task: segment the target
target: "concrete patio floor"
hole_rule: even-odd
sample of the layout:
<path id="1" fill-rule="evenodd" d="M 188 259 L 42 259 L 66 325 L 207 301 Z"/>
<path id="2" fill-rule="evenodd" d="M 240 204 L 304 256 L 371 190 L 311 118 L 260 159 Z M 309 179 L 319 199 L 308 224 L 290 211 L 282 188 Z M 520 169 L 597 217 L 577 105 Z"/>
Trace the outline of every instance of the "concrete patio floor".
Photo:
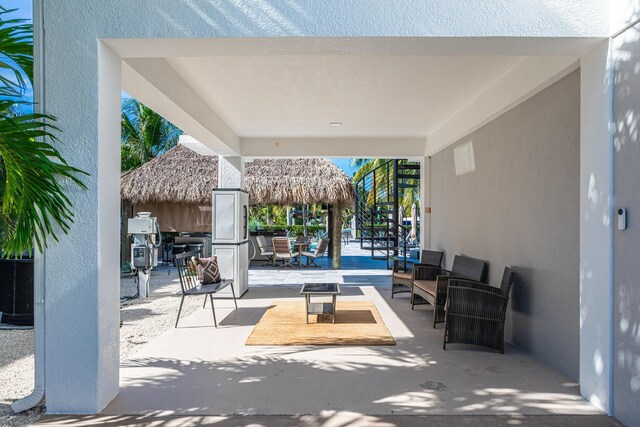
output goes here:
<path id="1" fill-rule="evenodd" d="M 484 427 L 514 426 L 525 427 L 541 426 L 548 427 L 624 427 L 621 423 L 610 417 L 603 415 L 531 415 L 527 416 L 509 415 L 480 416 L 462 415 L 449 416 L 445 415 L 414 416 L 410 415 L 386 415 L 370 416 L 349 412 L 324 411 L 321 415 L 265 415 L 243 416 L 212 416 L 158 415 L 151 414 L 139 415 L 89 415 L 83 416 L 45 415 L 35 425 L 51 426 L 82 427 L 99 425 L 105 427 L 146 427 L 150 426 L 181 427 L 203 426 L 230 427 L 347 427 L 421 427 L 428 426 L 451 427 L 463 426 Z"/>
<path id="2" fill-rule="evenodd" d="M 227 415 L 289 415 L 335 413 L 365 414 L 369 416 L 412 415 L 543 415 L 558 414 L 589 415 L 602 413 L 579 395 L 577 383 L 510 345 L 504 355 L 480 348 L 462 345 L 451 345 L 447 351 L 442 351 L 442 327 L 435 329 L 428 326 L 433 312 L 429 306 L 420 306 L 411 311 L 407 293 L 390 299 L 390 280 L 388 271 L 297 271 L 288 270 L 256 283 L 265 272 L 252 270 L 251 288 L 240 301 L 237 312 L 230 300 L 217 301 L 219 328 L 214 329 L 210 308 L 202 309 L 181 321 L 180 328 L 169 330 L 121 365 L 120 395 L 103 411 L 104 415 L 164 416 Z M 398 345 L 390 347 L 246 347 L 243 342 L 274 299 L 300 299 L 297 283 L 318 275 L 343 279 L 343 300 L 369 300 L 374 302 Z M 283 279 L 291 286 L 274 286 L 272 281 Z M 595 417 L 588 422 L 611 419 L 604 417 Z"/>

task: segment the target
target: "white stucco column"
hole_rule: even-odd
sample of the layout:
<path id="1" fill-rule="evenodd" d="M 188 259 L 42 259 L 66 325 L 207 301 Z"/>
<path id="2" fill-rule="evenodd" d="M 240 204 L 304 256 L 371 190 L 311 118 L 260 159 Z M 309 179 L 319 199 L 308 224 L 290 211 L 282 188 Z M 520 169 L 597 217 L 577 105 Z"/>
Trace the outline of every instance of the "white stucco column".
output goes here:
<path id="1" fill-rule="evenodd" d="M 218 188 L 232 188 L 243 189 L 245 188 L 244 177 L 244 159 L 239 156 L 219 156 L 218 177 Z"/>
<path id="2" fill-rule="evenodd" d="M 68 60 L 63 58 L 47 60 L 45 89 L 47 113 L 61 116 L 59 125 L 62 129 L 60 149 L 66 159 L 91 175 L 82 178 L 88 189 L 70 188 L 69 196 L 74 205 L 74 223 L 69 233 L 48 249 L 46 254 L 45 327 L 45 393 L 47 413 L 98 413 L 118 394 L 119 380 L 119 268 L 120 148 L 120 58 L 112 50 L 101 43 L 95 45 L 96 56 L 83 56 L 75 59 L 74 67 L 81 68 L 94 60 L 97 64 L 97 74 L 82 74 L 83 78 L 68 80 L 57 78 L 69 73 Z M 67 98 L 58 95 L 72 90 L 80 92 L 87 102 L 68 102 Z"/>
<path id="3" fill-rule="evenodd" d="M 613 159 L 612 109 L 612 84 L 610 43 L 606 42 L 581 59 L 581 87 L 580 198 L 580 386 L 582 395 L 607 413 L 611 413 L 612 355 L 612 318 L 613 262 L 612 205 Z"/>

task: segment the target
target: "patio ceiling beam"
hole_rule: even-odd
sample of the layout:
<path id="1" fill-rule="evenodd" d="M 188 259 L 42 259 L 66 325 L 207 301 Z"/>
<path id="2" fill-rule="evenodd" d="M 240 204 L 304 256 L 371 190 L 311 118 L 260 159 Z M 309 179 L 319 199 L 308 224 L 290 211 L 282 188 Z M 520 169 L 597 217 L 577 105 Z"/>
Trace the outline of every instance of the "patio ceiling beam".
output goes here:
<path id="1" fill-rule="evenodd" d="M 181 129 L 201 142 L 215 152 L 225 156 L 236 156 L 240 154 L 240 142 L 238 137 L 222 118 L 206 103 L 202 99 L 163 58 L 130 58 L 123 61 L 122 68 L 122 86 L 123 90 L 155 111 Z"/>
<path id="2" fill-rule="evenodd" d="M 561 79 L 579 67 L 579 59 L 574 56 L 551 56 L 547 57 L 527 57 L 505 73 L 502 77 L 472 99 L 448 119 L 438 128 L 427 136 L 427 141 L 425 155 L 430 156 L 441 150 L 488 123 L 503 113 L 509 110 L 533 95 Z"/>
<path id="3" fill-rule="evenodd" d="M 246 157 L 335 157 L 362 158 L 391 158 L 422 157 L 425 149 L 425 137 L 348 137 L 344 138 L 322 137 L 287 137 L 283 138 L 273 137 L 241 138 L 242 155 Z"/>

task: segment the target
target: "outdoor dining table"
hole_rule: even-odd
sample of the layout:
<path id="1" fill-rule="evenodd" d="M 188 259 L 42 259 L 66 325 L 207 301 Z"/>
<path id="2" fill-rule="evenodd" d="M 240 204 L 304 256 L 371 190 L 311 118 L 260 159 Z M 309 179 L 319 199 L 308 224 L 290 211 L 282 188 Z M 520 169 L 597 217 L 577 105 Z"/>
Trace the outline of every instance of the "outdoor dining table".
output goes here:
<path id="1" fill-rule="evenodd" d="M 302 268 L 302 251 L 306 249 L 309 245 L 308 243 L 304 242 L 295 242 L 293 247 L 298 249 L 294 252 L 298 252 L 298 268 Z"/>

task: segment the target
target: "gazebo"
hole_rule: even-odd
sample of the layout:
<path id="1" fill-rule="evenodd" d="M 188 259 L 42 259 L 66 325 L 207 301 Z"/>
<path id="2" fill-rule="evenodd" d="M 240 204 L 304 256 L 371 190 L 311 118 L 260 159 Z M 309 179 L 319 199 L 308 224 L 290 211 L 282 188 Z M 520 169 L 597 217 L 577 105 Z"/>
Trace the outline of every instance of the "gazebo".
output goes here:
<path id="1" fill-rule="evenodd" d="M 211 213 L 211 193 L 218 185 L 218 156 L 204 156 L 180 144 L 166 153 L 148 162 L 136 169 L 123 174 L 121 178 L 121 197 L 125 206 L 125 216 L 140 211 L 148 211 L 157 216 L 162 231 L 210 232 L 212 220 Z M 315 158 L 311 159 L 257 159 L 245 164 L 245 183 L 251 205 L 263 205 L 267 204 L 286 205 L 320 203 L 330 205 L 336 221 L 332 221 L 331 234 L 334 254 L 340 254 L 341 212 L 344 207 L 352 206 L 354 202 L 354 190 L 349 176 L 328 159 Z"/>

